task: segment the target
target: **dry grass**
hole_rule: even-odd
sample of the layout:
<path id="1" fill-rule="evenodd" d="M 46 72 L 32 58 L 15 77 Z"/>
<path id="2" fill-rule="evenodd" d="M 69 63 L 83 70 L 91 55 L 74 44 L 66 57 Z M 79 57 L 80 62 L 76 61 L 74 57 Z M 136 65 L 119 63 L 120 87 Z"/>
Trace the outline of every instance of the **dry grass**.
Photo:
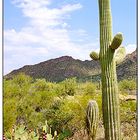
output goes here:
<path id="1" fill-rule="evenodd" d="M 134 121 L 130 122 L 132 123 L 125 122 L 121 124 L 122 140 L 136 140 L 137 138 L 136 126 L 136 122 Z M 79 131 L 74 133 L 74 135 L 70 138 L 64 139 L 67 140 L 89 140 L 88 135 L 86 131 L 87 130 L 81 130 Z M 104 137 L 104 129 L 102 124 L 99 124 L 99 125 L 96 136 L 96 140 L 105 140 Z"/>

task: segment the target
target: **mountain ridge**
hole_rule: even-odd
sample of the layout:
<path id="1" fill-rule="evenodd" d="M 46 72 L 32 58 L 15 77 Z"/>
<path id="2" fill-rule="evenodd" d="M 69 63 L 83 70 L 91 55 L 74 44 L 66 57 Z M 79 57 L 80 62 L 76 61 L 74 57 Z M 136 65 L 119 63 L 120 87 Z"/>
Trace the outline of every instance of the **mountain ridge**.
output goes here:
<path id="1" fill-rule="evenodd" d="M 63 80 L 67 78 L 75 77 L 79 78 L 86 77 L 94 75 L 99 75 L 101 71 L 99 61 L 91 60 L 85 60 L 83 61 L 79 59 L 74 59 L 73 57 L 69 56 L 60 56 L 62 57 L 52 59 L 45 61 L 39 63 L 34 65 L 26 65 L 18 69 L 14 70 L 5 76 L 6 79 L 12 78 L 13 76 L 18 74 L 19 73 L 24 73 L 34 78 L 44 78 L 50 81 L 54 82 L 58 82 Z M 117 66 L 117 71 L 118 79 L 129 78 L 133 77 L 136 78 L 137 74 L 137 54 L 135 50 L 133 53 L 127 55 L 122 63 Z"/>

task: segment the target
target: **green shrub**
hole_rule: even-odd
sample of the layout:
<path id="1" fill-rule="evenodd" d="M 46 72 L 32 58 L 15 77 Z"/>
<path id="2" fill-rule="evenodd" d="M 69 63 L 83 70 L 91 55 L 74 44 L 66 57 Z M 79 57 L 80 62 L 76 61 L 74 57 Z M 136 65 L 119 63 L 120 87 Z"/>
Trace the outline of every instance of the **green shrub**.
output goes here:
<path id="1" fill-rule="evenodd" d="M 8 98 L 8 100 L 5 100 L 4 98 L 4 103 L 3 112 L 4 122 L 3 120 L 4 124 L 4 131 L 5 131 L 9 130 L 16 121 L 17 115 L 16 106 L 15 99 L 12 99 Z"/>
<path id="2" fill-rule="evenodd" d="M 29 76 L 24 74 L 25 73 L 21 73 L 15 76 L 14 77 L 12 81 L 12 82 L 16 84 L 17 86 L 21 87 L 25 86 L 24 87 L 26 86 L 34 80 Z"/>
<path id="3" fill-rule="evenodd" d="M 58 136 L 57 140 L 63 140 L 68 137 L 72 135 L 71 131 L 69 130 L 63 130 Z"/>
<path id="4" fill-rule="evenodd" d="M 35 86 L 33 86 L 35 91 L 43 91 L 47 90 L 47 88 L 46 79 L 36 79 L 36 81 L 33 85 Z"/>
<path id="5" fill-rule="evenodd" d="M 77 83 L 76 82 L 76 78 L 72 78 L 64 80 L 61 84 L 63 85 L 63 95 L 68 95 L 72 96 L 76 93 L 76 89 Z"/>
<path id="6" fill-rule="evenodd" d="M 120 109 L 121 121 L 124 122 L 131 122 L 132 120 L 136 120 L 136 103 L 137 102 L 133 101 L 129 100 L 131 101 L 122 101 L 120 105 Z"/>
<path id="7" fill-rule="evenodd" d="M 84 88 L 85 94 L 92 94 L 90 95 L 95 94 L 96 86 L 95 84 L 90 82 L 86 82 L 85 85 L 85 90 Z"/>
<path id="8" fill-rule="evenodd" d="M 126 79 L 119 82 L 119 88 L 121 91 L 128 90 L 136 90 L 136 80 L 132 79 L 133 80 L 128 80 Z"/>
<path id="9" fill-rule="evenodd" d="M 77 83 L 75 78 L 67 79 L 59 83 L 53 83 L 49 82 L 44 79 L 40 79 L 34 80 L 28 76 L 20 74 L 19 77 L 17 76 L 10 80 L 4 80 L 4 90 L 3 99 L 4 105 L 3 109 L 4 115 L 4 130 L 6 135 L 9 136 L 9 130 L 12 126 L 12 125 L 24 120 L 28 128 L 34 128 L 40 126 L 41 123 L 42 125 L 47 118 L 49 124 L 52 128 L 53 133 L 56 129 L 60 135 L 61 134 L 59 138 L 62 139 L 70 135 L 76 131 L 84 128 L 86 124 L 85 123 L 85 115 L 86 115 L 85 111 L 89 100 L 96 100 L 98 104 L 99 108 L 100 120 L 102 119 L 102 96 L 101 92 L 96 88 L 97 84 L 89 82 L 85 83 Z M 126 102 L 121 102 L 121 121 L 128 121 L 132 120 L 136 118 L 136 103 L 132 101 Z M 122 89 L 128 89 L 125 85 Z M 124 80 L 120 85 L 124 82 L 126 84 Z M 134 82 L 136 81 L 131 81 Z"/>

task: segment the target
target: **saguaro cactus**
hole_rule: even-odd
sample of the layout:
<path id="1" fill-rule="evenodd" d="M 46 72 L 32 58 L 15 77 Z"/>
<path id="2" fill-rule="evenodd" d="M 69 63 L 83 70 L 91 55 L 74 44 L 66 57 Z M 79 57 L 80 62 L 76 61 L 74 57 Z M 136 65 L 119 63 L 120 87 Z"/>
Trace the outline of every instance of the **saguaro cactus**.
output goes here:
<path id="1" fill-rule="evenodd" d="M 99 57 L 94 57 L 96 56 L 94 55 L 99 56 L 95 53 L 91 53 L 90 55 L 92 59 L 97 60 L 97 58 L 100 62 L 101 66 L 101 70 L 102 90 L 102 101 L 103 115 L 103 119 L 105 131 L 105 139 L 108 140 L 119 140 L 121 139 L 120 132 L 120 123 L 119 98 L 117 81 L 116 70 L 116 63 L 118 63 L 119 59 L 120 58 L 124 58 L 125 52 L 123 47 L 122 51 L 120 51 L 118 47 L 121 45 L 123 38 L 121 33 L 119 33 L 112 38 L 112 21 L 110 5 L 110 0 L 98 0 L 99 4 L 99 8 L 100 34 L 100 50 Z M 115 53 L 116 49 L 118 49 L 118 53 Z M 116 54 L 116 59 L 115 57 Z"/>
<path id="2" fill-rule="evenodd" d="M 98 103 L 97 105 L 96 101 L 92 100 L 90 102 L 89 100 L 88 106 L 86 112 L 87 112 L 86 117 L 87 123 L 87 127 L 90 140 L 95 140 L 96 132 L 98 124 L 99 118 L 99 114 Z"/>

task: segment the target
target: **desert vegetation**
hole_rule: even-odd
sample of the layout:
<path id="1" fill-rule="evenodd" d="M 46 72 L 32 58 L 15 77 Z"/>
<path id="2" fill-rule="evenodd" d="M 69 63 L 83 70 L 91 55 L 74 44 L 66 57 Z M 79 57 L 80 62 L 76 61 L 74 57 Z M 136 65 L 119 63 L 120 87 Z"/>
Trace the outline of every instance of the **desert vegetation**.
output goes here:
<path id="1" fill-rule="evenodd" d="M 3 108 L 4 117 L 3 115 L 4 136 L 8 139 L 12 139 L 12 135 L 15 135 L 12 133 L 13 125 L 15 128 L 19 128 L 21 124 L 28 130 L 37 131 L 45 125 L 45 121 L 47 120 L 47 124 L 52 130 L 47 134 L 51 134 L 52 138 L 54 137 L 54 133 L 57 132 L 57 140 L 69 139 L 73 138 L 76 140 L 80 140 L 81 134 L 83 139 L 87 137 L 88 134 L 85 131 L 87 130 L 86 115 L 86 111 L 89 100 L 94 100 L 97 102 L 99 110 L 99 120 L 97 129 L 96 138 L 104 138 L 104 134 L 102 114 L 102 97 L 101 90 L 99 87 L 99 83 L 93 82 L 88 81 L 84 83 L 77 82 L 76 78 L 70 78 L 58 83 L 54 83 L 50 82 L 45 79 L 34 79 L 24 74 L 20 74 L 9 80 L 4 80 Z M 131 99 L 125 100 L 127 98 L 120 98 L 120 114 L 121 120 L 122 138 L 125 139 L 136 140 L 136 123 L 137 119 L 136 114 L 136 100 Z M 119 87 L 121 87 L 119 92 L 121 97 L 128 97 L 129 92 L 132 88 L 132 84 L 137 85 L 135 80 L 125 80 L 119 82 Z M 133 86 L 133 90 L 136 90 L 136 86 Z M 129 81 L 132 83 L 128 86 Z M 21 131 L 23 128 L 21 126 Z"/>

